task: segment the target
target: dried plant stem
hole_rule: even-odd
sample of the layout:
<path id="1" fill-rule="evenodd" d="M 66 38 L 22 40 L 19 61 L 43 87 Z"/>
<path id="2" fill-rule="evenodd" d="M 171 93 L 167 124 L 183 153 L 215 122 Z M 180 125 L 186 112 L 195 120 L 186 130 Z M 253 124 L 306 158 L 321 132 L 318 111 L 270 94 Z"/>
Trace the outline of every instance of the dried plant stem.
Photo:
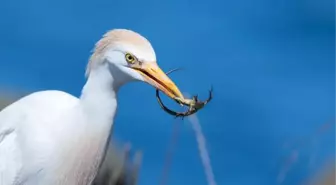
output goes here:
<path id="1" fill-rule="evenodd" d="M 206 146 L 206 140 L 203 134 L 201 126 L 198 119 L 195 115 L 191 115 L 189 118 L 189 120 L 195 133 L 198 144 L 198 147 L 199 151 L 203 166 L 205 170 L 206 177 L 208 182 L 208 185 L 215 185 L 217 184 L 215 180 L 214 174 L 212 169 L 211 162 Z"/>

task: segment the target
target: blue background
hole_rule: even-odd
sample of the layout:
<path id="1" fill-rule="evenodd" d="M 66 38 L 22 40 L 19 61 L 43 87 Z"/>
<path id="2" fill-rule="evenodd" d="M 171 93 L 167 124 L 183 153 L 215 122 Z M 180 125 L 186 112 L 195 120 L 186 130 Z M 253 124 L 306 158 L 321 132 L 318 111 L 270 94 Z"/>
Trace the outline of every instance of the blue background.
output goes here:
<path id="1" fill-rule="evenodd" d="M 0 5 L 0 84 L 2 88 L 28 92 L 47 89 L 59 89 L 78 96 L 85 81 L 84 74 L 86 63 L 94 44 L 105 31 L 114 28 L 127 28 L 139 32 L 151 41 L 156 51 L 159 65 L 166 71 L 176 67 L 182 67 L 186 69 L 171 75 L 183 91 L 206 98 L 208 88 L 213 85 L 215 90 L 214 99 L 206 108 L 199 112 L 198 116 L 207 139 L 207 143 L 218 185 L 268 185 L 277 184 L 277 177 L 294 149 L 300 152 L 297 162 L 292 164 L 282 184 L 300 184 L 327 163 L 334 160 L 334 125 L 320 135 L 314 135 L 323 124 L 334 123 L 335 83 L 335 23 L 334 0 L 281 0 L 239 0 L 233 1 L 207 0 L 176 0 L 164 1 L 144 0 L 140 1 L 132 0 L 1 0 Z M 119 109 L 116 121 L 114 137 L 122 141 L 130 141 L 135 149 L 144 150 L 144 158 L 140 179 L 140 185 L 154 184 L 158 183 L 174 120 L 160 109 L 155 99 L 153 87 L 139 83 L 126 85 L 120 92 Z M 206 181 L 200 160 L 194 135 L 188 121 L 177 121 L 182 125 L 178 144 L 168 183 L 176 185 L 205 185 Z"/>

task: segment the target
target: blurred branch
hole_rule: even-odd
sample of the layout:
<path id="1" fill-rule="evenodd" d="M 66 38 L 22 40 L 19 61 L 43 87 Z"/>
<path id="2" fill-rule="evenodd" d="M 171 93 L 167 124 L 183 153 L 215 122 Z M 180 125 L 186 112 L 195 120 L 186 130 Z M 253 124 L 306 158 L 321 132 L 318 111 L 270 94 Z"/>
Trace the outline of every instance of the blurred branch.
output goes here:
<path id="1" fill-rule="evenodd" d="M 141 160 L 141 152 L 136 150 L 134 160 L 130 160 L 130 156 L 131 150 L 130 144 L 126 144 L 123 150 L 118 149 L 115 142 L 111 141 L 111 143 L 107 151 L 105 158 L 96 178 L 94 181 L 93 185 L 135 185 L 137 184 L 140 166 Z"/>
<path id="2" fill-rule="evenodd" d="M 335 166 L 334 161 L 332 166 L 329 165 L 315 176 L 313 179 L 310 179 L 310 182 L 306 183 L 309 185 L 335 185 L 336 183 L 335 179 L 335 175 L 336 171 L 335 170 Z"/>
<path id="3" fill-rule="evenodd" d="M 13 98 L 5 98 L 2 96 L 0 96 L 0 110 L 1 110 L 13 102 L 15 101 L 13 99 L 15 98 L 11 99 Z"/>

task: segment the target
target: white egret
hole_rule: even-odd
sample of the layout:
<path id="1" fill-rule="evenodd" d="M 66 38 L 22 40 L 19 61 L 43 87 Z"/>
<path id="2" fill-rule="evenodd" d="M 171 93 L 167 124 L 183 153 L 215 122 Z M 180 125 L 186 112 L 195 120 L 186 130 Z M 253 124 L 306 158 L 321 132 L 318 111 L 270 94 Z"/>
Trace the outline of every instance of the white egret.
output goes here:
<path id="1" fill-rule="evenodd" d="M 82 95 L 78 98 L 61 91 L 51 90 L 36 92 L 24 97 L 5 108 L 0 113 L 0 185 L 7 185 L 21 184 L 30 185 L 87 185 L 91 184 L 96 174 L 105 152 L 117 107 L 117 92 L 120 87 L 130 81 L 144 81 L 159 89 L 172 99 L 184 98 L 180 91 L 168 76 L 157 65 L 155 52 L 148 40 L 139 34 L 130 30 L 116 29 L 108 32 L 97 43 L 86 70 L 87 81 L 82 90 Z"/>

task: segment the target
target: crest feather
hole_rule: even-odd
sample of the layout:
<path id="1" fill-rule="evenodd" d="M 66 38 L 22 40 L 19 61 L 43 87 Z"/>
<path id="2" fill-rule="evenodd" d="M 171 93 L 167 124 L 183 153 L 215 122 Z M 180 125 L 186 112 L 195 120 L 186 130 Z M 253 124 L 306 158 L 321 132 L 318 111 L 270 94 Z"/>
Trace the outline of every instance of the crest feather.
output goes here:
<path id="1" fill-rule="evenodd" d="M 105 33 L 101 39 L 96 43 L 91 56 L 90 56 L 86 71 L 86 75 L 87 77 L 91 69 L 93 63 L 100 60 L 97 60 L 110 48 L 116 44 L 120 43 L 133 44 L 131 45 L 141 46 L 153 50 L 153 49 L 150 43 L 146 38 L 135 32 L 131 30 L 123 29 L 114 29 Z"/>

